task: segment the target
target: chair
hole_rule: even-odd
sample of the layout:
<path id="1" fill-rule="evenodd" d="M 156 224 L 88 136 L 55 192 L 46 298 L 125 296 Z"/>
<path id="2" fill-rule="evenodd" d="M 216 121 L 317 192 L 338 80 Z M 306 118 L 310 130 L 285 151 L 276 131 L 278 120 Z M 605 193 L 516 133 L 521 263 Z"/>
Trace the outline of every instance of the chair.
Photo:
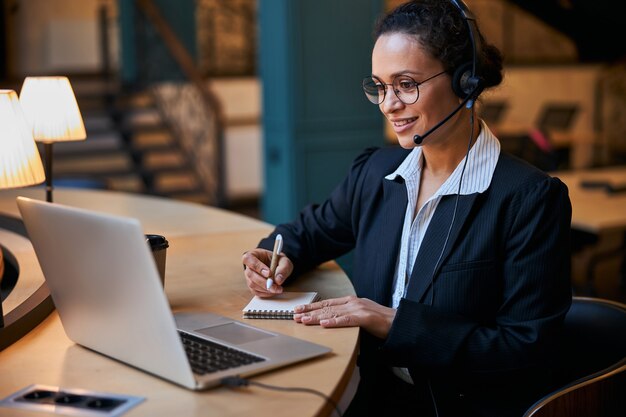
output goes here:
<path id="1" fill-rule="evenodd" d="M 564 342 L 558 368 L 559 388 L 551 392 L 539 400 L 528 409 L 523 417 L 609 417 L 626 415 L 626 305 L 617 302 L 596 298 L 574 297 L 572 305 L 565 318 Z"/>

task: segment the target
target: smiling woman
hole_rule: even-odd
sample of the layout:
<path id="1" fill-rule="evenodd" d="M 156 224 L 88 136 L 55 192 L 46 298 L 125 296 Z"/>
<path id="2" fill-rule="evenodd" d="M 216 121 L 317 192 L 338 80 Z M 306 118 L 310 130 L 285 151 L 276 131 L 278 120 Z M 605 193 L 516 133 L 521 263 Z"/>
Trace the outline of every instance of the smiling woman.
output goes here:
<path id="1" fill-rule="evenodd" d="M 331 298 L 297 307 L 294 319 L 305 326 L 361 328 L 359 361 L 360 385 L 345 416 L 414 415 L 425 416 L 519 416 L 537 397 L 549 388 L 553 350 L 572 297 L 569 273 L 569 230 L 572 211 L 565 184 L 505 153 L 485 122 L 477 119 L 474 104 L 483 90 L 499 85 L 502 80 L 502 54 L 483 38 L 472 13 L 461 0 L 414 0 L 401 5 L 380 19 L 375 30 L 370 74 L 362 84 L 367 99 L 381 109 L 401 147 L 369 148 L 356 158 L 344 179 L 322 204 L 306 206 L 294 222 L 281 224 L 243 257 L 247 285 L 256 296 L 271 297 L 281 292 L 282 286 L 316 265 L 354 250 L 352 281 L 357 296 Z M 282 234 L 285 246 L 274 276 L 268 268 L 274 238 Z M 275 283 L 268 289 L 264 284 L 271 276 Z"/>

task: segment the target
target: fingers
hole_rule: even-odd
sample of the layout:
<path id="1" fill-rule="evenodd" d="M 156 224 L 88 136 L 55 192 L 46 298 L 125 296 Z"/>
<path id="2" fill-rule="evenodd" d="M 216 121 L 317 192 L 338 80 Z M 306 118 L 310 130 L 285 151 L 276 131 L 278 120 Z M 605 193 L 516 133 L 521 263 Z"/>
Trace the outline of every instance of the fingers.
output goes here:
<path id="1" fill-rule="evenodd" d="M 279 259 L 278 264 L 276 270 L 275 276 L 273 279 L 274 283 L 278 285 L 282 285 L 284 283 L 288 276 L 290 276 L 293 271 L 293 264 L 290 259 L 285 256 L 284 253 L 281 253 Z"/>
<path id="2" fill-rule="evenodd" d="M 266 278 L 270 276 L 270 270 L 268 265 L 264 261 L 268 261 L 271 256 L 271 252 L 261 249 L 257 249 L 245 252 L 242 257 L 242 262 L 246 270 L 251 270 L 256 273 Z"/>
<path id="3" fill-rule="evenodd" d="M 323 327 L 329 328 L 338 327 L 355 327 L 359 326 L 359 324 L 356 317 L 352 315 L 345 315 L 343 316 L 339 316 L 327 319 L 322 319 L 319 324 Z"/>
<path id="4" fill-rule="evenodd" d="M 307 313 L 295 314 L 294 317 L 295 321 L 301 323 L 308 325 L 320 325 L 323 327 L 355 327 L 360 325 L 357 316 L 345 311 L 331 308 L 320 309 L 318 313 Z"/>
<path id="5" fill-rule="evenodd" d="M 353 296 L 339 298 L 326 300 L 296 307 L 294 317 L 294 321 L 309 325 L 320 325 L 325 328 L 346 327 L 360 327 L 373 335 L 382 339 L 386 338 L 389 332 L 396 314 L 396 310 L 392 308 L 381 305 L 371 300 L 364 298 L 358 298 Z"/>
<path id="6" fill-rule="evenodd" d="M 282 285 L 293 270 L 293 263 L 283 254 L 281 254 L 275 276 L 271 276 L 269 264 L 270 264 L 272 252 L 264 249 L 254 249 L 243 254 L 242 258 L 242 262 L 245 268 L 244 273 L 248 287 L 253 294 L 262 297 L 269 297 L 283 292 Z M 273 283 L 269 289 L 267 286 L 268 278 L 272 278 Z"/>
<path id="7" fill-rule="evenodd" d="M 357 298 L 353 296 L 347 296 L 345 297 L 322 300 L 314 303 L 296 306 L 294 310 L 297 313 L 304 313 L 323 309 L 328 307 L 341 305 L 346 304 L 351 301 Z"/>
<path id="8" fill-rule="evenodd" d="M 323 300 L 318 302 L 304 305 L 296 306 L 294 317 L 295 321 L 305 324 L 318 324 L 327 327 L 344 327 L 359 326 L 357 316 L 353 314 L 354 306 L 349 304 L 357 299 L 353 296 L 348 296 L 340 298 Z"/>
<path id="9" fill-rule="evenodd" d="M 252 293 L 260 297 L 269 297 L 276 293 L 266 288 L 267 279 L 270 277 L 270 271 L 269 267 L 266 263 L 271 257 L 271 252 L 261 249 L 256 249 L 246 252 L 242 257 L 242 262 L 245 268 L 244 273 L 246 280 L 246 284 Z M 273 291 L 277 291 L 275 287 Z"/>

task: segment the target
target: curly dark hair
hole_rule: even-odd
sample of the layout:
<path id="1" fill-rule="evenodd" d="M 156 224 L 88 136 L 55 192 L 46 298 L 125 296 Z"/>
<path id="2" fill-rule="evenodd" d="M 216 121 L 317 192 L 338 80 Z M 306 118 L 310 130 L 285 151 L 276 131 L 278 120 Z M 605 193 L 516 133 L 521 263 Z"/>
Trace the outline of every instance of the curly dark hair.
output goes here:
<path id="1" fill-rule="evenodd" d="M 374 39 L 378 39 L 381 35 L 391 33 L 401 33 L 414 35 L 419 43 L 434 57 L 442 62 L 447 73 L 452 76 L 459 66 L 472 61 L 473 57 L 473 50 L 468 25 L 458 8 L 448 0 L 413 0 L 399 6 L 379 19 L 374 30 Z M 503 79 L 502 66 L 503 57 L 500 51 L 493 45 L 486 42 L 483 36 L 477 28 L 479 38 L 477 56 L 477 71 L 484 81 L 484 86 L 487 88 L 499 85 Z"/>

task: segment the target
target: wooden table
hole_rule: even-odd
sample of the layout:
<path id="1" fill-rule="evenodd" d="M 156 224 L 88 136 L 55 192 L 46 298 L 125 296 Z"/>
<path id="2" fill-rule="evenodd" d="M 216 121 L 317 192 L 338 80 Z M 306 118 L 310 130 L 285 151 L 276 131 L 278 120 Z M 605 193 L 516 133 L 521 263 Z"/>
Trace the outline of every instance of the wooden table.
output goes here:
<path id="1" fill-rule="evenodd" d="M 221 387 L 198 393 L 190 391 L 76 345 L 65 336 L 58 314 L 54 313 L 24 337 L 0 353 L 0 399 L 33 383 L 145 397 L 145 401 L 124 416 L 246 416 L 329 416 L 333 409 L 320 397 L 305 393 L 287 393 L 251 387 L 234 390 Z M 252 298 L 245 284 L 241 263 L 242 252 L 255 246 L 271 229 L 270 225 L 241 215 L 210 207 L 158 198 L 113 192 L 64 189 L 55 189 L 55 202 L 120 215 L 135 217 L 141 220 L 145 233 L 163 234 L 171 244 L 167 253 L 165 290 L 173 311 L 203 310 L 241 319 L 241 308 Z M 309 327 L 286 320 L 253 320 L 256 326 L 332 347 L 332 354 L 253 377 L 257 381 L 280 386 L 313 388 L 338 402 L 354 370 L 358 343 L 358 328 L 326 329 L 316 326 Z M 16 287 L 4 303 L 6 315 L 45 281 L 29 241 L 11 232 L 0 231 L 0 242 L 12 252 L 20 264 L 20 278 Z M 293 283 L 292 289 L 318 291 L 324 297 L 342 296 L 355 293 L 347 277 L 334 263 L 328 263 Z M 14 201 L 17 194 L 44 200 L 43 190 L 31 188 L 0 191 L 0 212 L 20 216 Z M 0 416 L 41 416 L 37 413 L 0 407 Z"/>
<path id="2" fill-rule="evenodd" d="M 592 131 L 566 131 L 555 129 L 550 129 L 543 131 L 550 145 L 554 150 L 563 149 L 570 149 L 568 165 L 574 169 L 580 169 L 589 167 L 593 161 L 592 159 L 594 147 L 600 146 L 600 140 L 598 134 Z M 507 124 L 493 125 L 489 126 L 492 131 L 502 143 L 513 138 L 518 138 L 528 136 L 532 131 L 536 131 L 540 128 L 530 125 L 520 125 L 508 123 Z"/>
<path id="3" fill-rule="evenodd" d="M 595 245 L 602 239 L 607 239 L 622 242 L 612 247 L 595 250 L 587 262 L 586 269 L 586 294 L 591 295 L 598 295 L 594 281 L 596 267 L 606 259 L 611 259 L 617 256 L 626 256 L 626 190 L 619 192 L 611 193 L 602 187 L 584 187 L 582 182 L 604 182 L 617 187 L 622 187 L 626 185 L 626 167 L 620 166 L 615 167 L 554 172 L 550 175 L 560 178 L 568 187 L 572 206 L 572 229 L 583 232 L 576 234 L 582 242 L 574 242 L 584 246 Z M 626 290 L 626 260 L 622 259 L 620 283 L 621 288 Z"/>
<path id="4" fill-rule="evenodd" d="M 551 175 L 559 178 L 568 186 L 572 207 L 572 227 L 594 234 L 626 231 L 626 192 L 608 193 L 604 188 L 587 188 L 582 186 L 582 181 L 604 181 L 615 186 L 626 186 L 626 167 L 610 167 L 604 168 L 552 172 Z"/>

